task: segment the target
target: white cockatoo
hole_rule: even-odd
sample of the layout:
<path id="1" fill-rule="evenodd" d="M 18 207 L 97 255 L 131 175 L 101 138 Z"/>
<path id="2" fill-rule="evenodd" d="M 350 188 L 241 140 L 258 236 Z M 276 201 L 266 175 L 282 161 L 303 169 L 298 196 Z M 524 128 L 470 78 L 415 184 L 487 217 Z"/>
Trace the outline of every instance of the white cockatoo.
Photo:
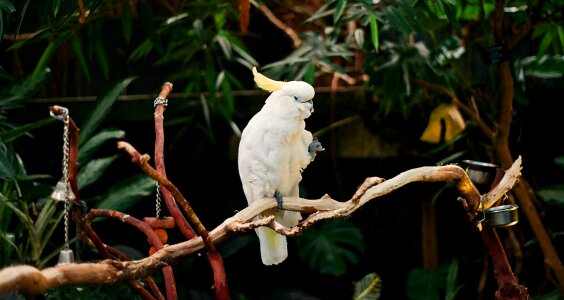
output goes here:
<path id="1" fill-rule="evenodd" d="M 314 88 L 308 83 L 301 81 L 293 81 L 285 82 L 272 80 L 261 74 L 253 67 L 254 80 L 257 86 L 271 93 L 261 110 L 253 116 L 243 131 L 239 145 L 238 160 L 239 173 L 246 198 L 249 204 L 262 198 L 275 197 L 278 204 L 278 209 L 273 209 L 264 215 L 274 215 L 276 221 L 288 228 L 297 225 L 302 215 L 298 212 L 281 210 L 282 206 L 282 197 L 299 197 L 299 184 L 302 178 L 301 173 L 315 157 L 317 151 L 323 150 L 320 144 L 305 127 L 305 119 L 309 117 L 313 111 Z M 259 239 L 262 262 L 266 265 L 279 264 L 288 257 L 286 237 L 277 233 L 268 227 L 260 227 L 255 230 Z"/>

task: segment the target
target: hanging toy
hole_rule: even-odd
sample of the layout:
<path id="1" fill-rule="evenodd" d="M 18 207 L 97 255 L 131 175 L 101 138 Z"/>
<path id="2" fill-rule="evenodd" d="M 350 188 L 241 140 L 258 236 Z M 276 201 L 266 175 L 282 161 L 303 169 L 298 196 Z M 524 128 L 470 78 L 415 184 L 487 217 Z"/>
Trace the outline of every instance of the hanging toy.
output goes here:
<path id="1" fill-rule="evenodd" d="M 71 204 L 76 198 L 76 197 L 71 188 L 68 176 L 69 170 L 69 154 L 70 150 L 69 141 L 69 112 L 67 108 L 58 106 L 56 107 L 64 112 L 60 115 L 56 115 L 52 112 L 49 114 L 53 117 L 64 122 L 63 141 L 62 177 L 55 186 L 55 188 L 50 197 L 56 201 L 64 202 L 64 246 L 60 253 L 57 265 L 63 265 L 73 263 L 75 263 L 74 254 L 69 245 L 69 219 Z"/>

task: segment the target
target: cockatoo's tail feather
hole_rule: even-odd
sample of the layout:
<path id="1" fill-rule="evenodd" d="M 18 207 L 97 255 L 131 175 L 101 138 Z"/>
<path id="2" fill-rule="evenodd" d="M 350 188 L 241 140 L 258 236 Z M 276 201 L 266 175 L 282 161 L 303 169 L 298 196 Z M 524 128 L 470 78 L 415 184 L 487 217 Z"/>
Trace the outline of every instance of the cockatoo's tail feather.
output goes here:
<path id="1" fill-rule="evenodd" d="M 286 237 L 277 233 L 271 229 L 267 227 L 260 227 L 256 229 L 258 237 L 260 241 L 260 246 L 261 258 L 264 265 L 275 265 L 281 263 L 288 257 L 287 242 Z"/>
<path id="2" fill-rule="evenodd" d="M 253 67 L 252 71 L 254 76 L 254 80 L 258 87 L 269 92 L 273 92 L 278 90 L 281 89 L 285 82 L 281 81 L 277 81 L 269 78 L 265 76 L 257 71 L 256 67 Z"/>

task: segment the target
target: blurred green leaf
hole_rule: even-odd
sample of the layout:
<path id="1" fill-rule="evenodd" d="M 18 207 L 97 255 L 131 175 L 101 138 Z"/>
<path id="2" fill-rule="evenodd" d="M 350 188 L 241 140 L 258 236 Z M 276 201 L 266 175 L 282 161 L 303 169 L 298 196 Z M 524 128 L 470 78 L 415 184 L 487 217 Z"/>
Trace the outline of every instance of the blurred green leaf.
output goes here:
<path id="1" fill-rule="evenodd" d="M 37 80 L 42 73 L 47 69 L 49 63 L 56 51 L 66 40 L 70 36 L 67 32 L 67 34 L 63 34 L 58 37 L 52 42 L 50 43 L 44 51 L 32 74 L 32 79 Z"/>
<path id="2" fill-rule="evenodd" d="M 554 205 L 560 207 L 564 207 L 564 184 L 555 184 L 557 185 L 553 185 L 541 188 L 537 190 L 537 194 L 548 204 L 550 205 Z"/>
<path id="3" fill-rule="evenodd" d="M 124 38 L 127 44 L 131 43 L 130 42 L 132 30 L 132 19 L 131 8 L 128 2 L 126 2 L 123 6 L 122 14 L 121 16 L 121 20 Z"/>
<path id="4" fill-rule="evenodd" d="M 139 174 L 127 178 L 117 183 L 111 187 L 102 195 L 101 200 L 95 206 L 95 208 L 116 210 L 118 211 L 125 212 L 138 202 L 154 193 L 155 187 L 155 181 L 146 175 L 144 174 Z"/>
<path id="5" fill-rule="evenodd" d="M 333 15 L 333 23 L 335 23 L 336 24 L 341 18 L 345 10 L 347 3 L 347 1 L 345 0 L 338 0 L 336 4 L 335 11 L 335 12 Z"/>
<path id="6" fill-rule="evenodd" d="M 564 156 L 559 156 L 554 159 L 554 163 L 560 167 L 560 168 L 564 169 Z"/>
<path id="7" fill-rule="evenodd" d="M 71 49 L 72 49 L 75 56 L 77 60 L 81 70 L 86 79 L 87 82 L 90 82 L 91 76 L 90 78 L 90 73 L 89 69 L 88 64 L 85 57 L 81 42 L 78 37 L 77 35 L 73 35 L 70 40 Z"/>
<path id="8" fill-rule="evenodd" d="M 371 33 L 371 40 L 375 50 L 378 52 L 379 46 L 378 23 L 377 25 L 376 15 L 372 12 L 369 13 L 369 18 Z"/>
<path id="9" fill-rule="evenodd" d="M 121 139 L 125 137 L 125 131 L 114 128 L 106 128 L 101 131 L 95 135 L 87 141 L 81 146 L 79 150 L 78 159 L 79 163 L 83 163 L 88 162 L 91 158 L 93 154 L 102 144 L 111 139 Z"/>
<path id="10" fill-rule="evenodd" d="M 355 300 L 377 300 L 380 298 L 382 286 L 382 282 L 380 276 L 376 273 L 369 273 L 357 282 L 355 284 L 353 298 Z"/>
<path id="11" fill-rule="evenodd" d="M 6 142 L 10 142 L 16 139 L 21 136 L 26 134 L 30 131 L 47 125 L 53 123 L 56 119 L 49 117 L 35 122 L 26 124 L 0 133 L 0 140 Z"/>
<path id="12" fill-rule="evenodd" d="M 305 231 L 304 234 L 296 239 L 299 257 L 312 269 L 323 274 L 329 274 L 335 276 L 340 276 L 346 273 L 349 267 L 357 263 L 365 248 L 362 234 L 359 228 L 354 225 L 351 221 L 343 219 L 327 220 L 320 227 L 312 227 Z"/>
<path id="13" fill-rule="evenodd" d="M 4 26 L 3 19 L 4 11 L 8 14 L 15 12 L 15 8 L 12 3 L 7 0 L 0 0 L 0 37 L 4 36 L 3 35 L 3 24 Z"/>
<path id="14" fill-rule="evenodd" d="M 154 18 L 151 12 L 145 4 L 139 3 L 138 9 L 140 18 L 145 29 L 152 44 L 155 48 L 160 54 L 164 54 L 163 48 L 158 34 L 157 29 L 154 23 Z"/>
<path id="15" fill-rule="evenodd" d="M 117 159 L 118 155 L 114 155 L 109 157 L 101 158 L 88 161 L 86 165 L 81 167 L 78 174 L 78 184 L 81 189 L 83 189 L 87 187 L 101 178 L 101 177 L 113 162 Z"/>
<path id="16" fill-rule="evenodd" d="M 18 158 L 16 153 L 13 148 L 11 144 L 6 144 L 0 141 L 0 178 L 7 180 L 16 180 L 20 175 L 25 174 L 21 162 Z"/>
<path id="17" fill-rule="evenodd" d="M 90 138 L 106 116 L 122 91 L 137 77 L 132 76 L 121 80 L 114 84 L 108 91 L 98 98 L 96 106 L 90 115 L 86 118 L 81 127 L 80 134 L 80 145 L 82 145 Z"/>
<path id="18" fill-rule="evenodd" d="M 439 300 L 443 298 L 440 295 L 446 292 L 446 300 L 453 300 L 460 287 L 456 282 L 458 267 L 458 262 L 454 259 L 450 265 L 442 264 L 433 269 L 430 270 L 419 268 L 412 269 L 408 277 L 406 285 L 407 294 L 408 298 L 416 300 L 420 299 L 435 300 Z"/>

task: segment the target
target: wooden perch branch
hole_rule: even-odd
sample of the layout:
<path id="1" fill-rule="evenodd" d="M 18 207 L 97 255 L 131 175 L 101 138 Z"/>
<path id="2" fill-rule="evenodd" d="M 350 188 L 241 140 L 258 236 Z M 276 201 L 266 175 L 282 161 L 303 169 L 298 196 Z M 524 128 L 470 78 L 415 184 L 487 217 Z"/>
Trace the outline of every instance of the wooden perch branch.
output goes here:
<path id="1" fill-rule="evenodd" d="M 368 178 L 349 201 L 341 202 L 326 196 L 314 201 L 295 197 L 284 197 L 282 208 L 311 214 L 294 228 L 285 228 L 267 218 L 254 222 L 255 217 L 277 206 L 275 198 L 265 198 L 255 202 L 226 220 L 207 235 L 208 241 L 217 244 L 225 240 L 229 235 L 261 226 L 271 226 L 281 233 L 291 235 L 308 227 L 321 220 L 348 216 L 368 202 L 390 193 L 410 183 L 417 182 L 453 182 L 460 195 L 467 200 L 469 214 L 475 214 L 478 207 L 480 196 L 463 169 L 455 165 L 424 167 L 408 170 L 388 180 L 384 181 L 376 177 Z M 59 266 L 39 270 L 29 266 L 13 266 L 0 270 L 0 295 L 15 290 L 27 294 L 38 294 L 55 287 L 74 284 L 112 284 L 120 281 L 143 278 L 165 266 L 174 264 L 184 256 L 198 252 L 205 248 L 204 240 L 200 236 L 187 241 L 165 247 L 146 258 L 134 261 L 123 261 L 105 260 L 99 263 L 84 263 Z M 512 167 L 507 170 L 504 177 L 492 192 L 507 190 L 516 183 L 521 167 L 521 159 L 517 159 Z M 148 156 L 134 152 L 130 152 L 136 160 L 147 162 Z M 122 143 L 122 148 L 135 149 L 126 143 Z M 150 174 L 162 180 L 157 171 Z M 497 193 L 492 193 L 492 201 L 496 201 Z M 172 191 L 174 186 L 166 186 Z"/>

